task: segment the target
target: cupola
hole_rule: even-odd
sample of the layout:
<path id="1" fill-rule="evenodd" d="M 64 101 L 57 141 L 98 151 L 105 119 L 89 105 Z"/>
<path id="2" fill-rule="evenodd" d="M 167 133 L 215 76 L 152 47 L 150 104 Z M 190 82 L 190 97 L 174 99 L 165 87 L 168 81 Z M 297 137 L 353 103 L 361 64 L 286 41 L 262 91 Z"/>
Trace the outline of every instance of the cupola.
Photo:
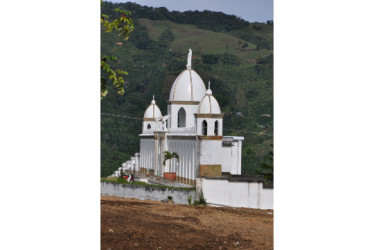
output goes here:
<path id="1" fill-rule="evenodd" d="M 218 102 L 212 94 L 212 92 L 210 88 L 210 83 L 209 81 L 208 86 L 209 86 L 207 90 L 205 95 L 201 101 L 198 109 L 198 113 L 201 114 L 221 114 L 220 106 L 219 106 Z"/>
<path id="2" fill-rule="evenodd" d="M 189 51 L 187 65 L 186 64 L 187 69 L 180 73 L 174 82 L 171 89 L 169 99 L 170 102 L 186 101 L 199 102 L 204 96 L 206 92 L 206 88 L 204 83 L 200 76 L 193 70 L 191 65 L 192 55 L 192 51 L 190 48 Z"/>

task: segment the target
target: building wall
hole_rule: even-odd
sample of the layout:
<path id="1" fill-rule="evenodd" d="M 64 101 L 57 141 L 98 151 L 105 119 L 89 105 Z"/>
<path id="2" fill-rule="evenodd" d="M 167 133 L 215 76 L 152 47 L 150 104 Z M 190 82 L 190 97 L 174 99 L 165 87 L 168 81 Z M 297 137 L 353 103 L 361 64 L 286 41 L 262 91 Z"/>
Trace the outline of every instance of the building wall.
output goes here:
<path id="1" fill-rule="evenodd" d="M 155 142 L 154 138 L 141 138 L 140 141 L 140 168 L 153 169 L 154 169 L 155 161 L 154 163 L 155 153 Z"/>
<path id="2" fill-rule="evenodd" d="M 213 165 L 218 164 L 216 165 L 221 165 L 224 160 L 225 155 L 222 154 L 222 141 L 220 140 L 201 140 L 200 145 L 200 165 Z"/>
<path id="3" fill-rule="evenodd" d="M 273 209 L 273 189 L 264 189 L 262 182 L 230 181 L 226 179 L 216 179 L 198 178 L 196 182 L 196 186 L 197 190 L 202 190 L 207 203 L 218 205 L 228 206 L 233 207 L 245 207 L 250 208 L 269 209 Z"/>
<path id="4" fill-rule="evenodd" d="M 192 180 L 196 180 L 196 174 L 197 170 L 196 163 L 196 157 L 197 153 L 196 152 L 197 148 L 196 137 L 186 137 L 185 139 L 177 138 L 173 138 L 171 135 L 167 140 L 168 151 L 172 153 L 175 152 L 179 154 L 179 162 L 172 160 L 171 168 L 170 172 L 176 172 L 177 176 L 185 178 Z M 169 166 L 169 161 L 167 161 L 165 166 Z"/>
<path id="5" fill-rule="evenodd" d="M 199 117 L 194 119 L 196 119 L 196 132 L 198 135 L 202 135 L 202 123 L 205 119 L 207 122 L 207 135 L 214 135 L 215 123 L 217 120 L 218 122 L 218 134 L 216 135 L 222 136 L 222 129 L 223 125 L 222 118 L 205 118 Z"/>
<path id="6" fill-rule="evenodd" d="M 145 134 L 153 134 L 154 132 L 155 131 L 160 128 L 160 122 L 152 121 L 143 121 L 142 126 L 142 133 Z M 147 128 L 148 124 L 152 126 L 151 127 L 150 129 Z"/>
<path id="7" fill-rule="evenodd" d="M 240 141 L 235 141 L 235 140 L 232 142 L 232 146 L 222 146 L 222 158 L 221 156 L 222 162 L 222 172 L 226 172 L 231 174 L 234 175 L 240 175 L 241 173 L 241 160 L 242 142 Z"/>
<path id="8" fill-rule="evenodd" d="M 198 107 L 198 105 L 189 105 L 175 104 L 171 104 L 173 105 L 168 105 L 168 114 L 170 115 L 169 122 L 168 124 L 169 128 L 178 128 L 178 112 L 181 107 L 183 107 L 185 109 L 186 113 L 186 127 L 195 127 L 195 118 L 194 114 L 197 113 Z M 170 122 L 170 126 L 169 124 Z"/>

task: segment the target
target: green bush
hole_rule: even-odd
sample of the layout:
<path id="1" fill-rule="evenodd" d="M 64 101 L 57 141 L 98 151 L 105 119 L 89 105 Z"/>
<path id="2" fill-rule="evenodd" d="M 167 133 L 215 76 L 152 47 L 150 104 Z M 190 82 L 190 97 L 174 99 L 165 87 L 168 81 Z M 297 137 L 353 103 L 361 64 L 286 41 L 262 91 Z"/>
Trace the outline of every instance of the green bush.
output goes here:
<path id="1" fill-rule="evenodd" d="M 202 58 L 201 56 L 203 63 L 208 64 L 214 64 L 218 63 L 219 59 L 219 55 L 209 54 L 204 54 L 206 55 L 202 55 Z"/>
<path id="2" fill-rule="evenodd" d="M 204 195 L 201 189 L 198 196 L 198 200 L 196 200 L 194 201 L 194 205 L 205 205 L 203 206 L 207 205 L 206 200 L 204 197 Z"/>
<path id="3" fill-rule="evenodd" d="M 221 59 L 223 65 L 240 65 L 239 58 L 236 56 L 232 54 L 227 53 L 223 54 L 223 55 Z"/>

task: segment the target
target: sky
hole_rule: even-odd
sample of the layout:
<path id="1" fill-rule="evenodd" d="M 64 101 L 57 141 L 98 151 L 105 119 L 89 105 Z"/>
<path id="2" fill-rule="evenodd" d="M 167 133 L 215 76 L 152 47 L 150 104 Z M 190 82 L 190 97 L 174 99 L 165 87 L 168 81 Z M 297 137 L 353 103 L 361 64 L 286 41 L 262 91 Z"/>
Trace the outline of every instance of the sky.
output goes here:
<path id="1" fill-rule="evenodd" d="M 134 2 L 139 4 L 144 5 L 155 7 L 166 7 L 170 11 L 176 10 L 177 11 L 200 10 L 198 11 L 208 10 L 226 13 L 227 14 L 232 14 L 240 17 L 245 20 L 252 22 L 256 21 L 259 22 L 265 22 L 268 20 L 273 20 L 273 0 L 230 0 L 232 1 L 224 0 L 187 0 L 189 1 L 181 0 L 131 0 L 130 2 Z M 123 0 L 107 0 L 116 3 L 123 2 L 127 2 L 129 1 Z"/>

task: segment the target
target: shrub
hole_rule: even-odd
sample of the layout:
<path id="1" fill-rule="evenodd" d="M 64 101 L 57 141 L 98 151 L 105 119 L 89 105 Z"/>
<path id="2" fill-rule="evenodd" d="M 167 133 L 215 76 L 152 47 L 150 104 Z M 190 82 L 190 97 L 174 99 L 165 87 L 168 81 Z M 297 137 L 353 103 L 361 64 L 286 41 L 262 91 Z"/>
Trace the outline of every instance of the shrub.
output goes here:
<path id="1" fill-rule="evenodd" d="M 201 189 L 198 196 L 198 200 L 196 200 L 194 201 L 194 205 L 205 205 L 203 206 L 207 205 L 206 200 L 204 197 L 202 190 Z"/>
<path id="2" fill-rule="evenodd" d="M 218 63 L 219 59 L 219 55 L 209 54 L 204 54 L 206 55 L 202 55 L 202 58 L 201 56 L 203 63 L 208 64 L 214 64 Z"/>

